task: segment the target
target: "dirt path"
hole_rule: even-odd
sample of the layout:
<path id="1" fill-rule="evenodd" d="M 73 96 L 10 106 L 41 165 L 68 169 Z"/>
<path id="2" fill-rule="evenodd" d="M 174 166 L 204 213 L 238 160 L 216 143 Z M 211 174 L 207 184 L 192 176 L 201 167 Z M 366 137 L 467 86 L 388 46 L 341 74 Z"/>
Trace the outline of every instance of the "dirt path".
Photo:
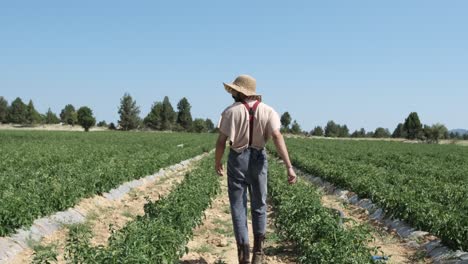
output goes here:
<path id="1" fill-rule="evenodd" d="M 201 264 L 206 263 L 211 264 L 216 263 L 237 264 L 237 249 L 232 227 L 228 195 L 226 177 L 221 179 L 222 192 L 214 201 L 211 208 L 205 211 L 206 218 L 203 224 L 195 230 L 193 240 L 188 243 L 189 253 L 181 258 L 181 264 Z M 265 259 L 264 263 L 279 264 L 284 264 L 295 263 L 294 258 L 290 252 L 288 245 L 281 243 L 275 232 L 272 220 L 274 214 L 269 206 L 267 231 L 265 243 Z M 251 243 L 253 243 L 253 236 L 251 228 L 251 221 L 249 216 L 249 235 Z"/>
<path id="2" fill-rule="evenodd" d="M 91 243 L 94 245 L 106 245 L 111 233 L 108 227 L 112 225 L 114 230 L 118 230 L 124 227 L 130 221 L 134 219 L 138 216 L 144 214 L 144 206 L 147 202 L 145 196 L 151 200 L 156 200 L 168 194 L 176 184 L 182 181 L 186 173 L 196 166 L 197 162 L 192 162 L 189 166 L 166 171 L 164 175 L 156 179 L 155 181 L 133 189 L 121 199 L 117 200 L 109 200 L 101 196 L 96 196 L 82 201 L 75 207 L 81 212 L 85 212 L 86 218 L 86 222 L 79 225 L 85 225 L 92 230 L 93 236 Z M 65 227 L 42 239 L 41 243 L 33 246 L 33 248 L 42 248 L 42 254 L 57 254 L 57 263 L 65 263 L 64 256 L 64 249 L 68 235 L 68 226 L 63 226 Z M 31 263 L 34 257 L 35 251 L 32 249 L 27 249 L 13 259 L 10 263 Z"/>
<path id="3" fill-rule="evenodd" d="M 395 234 L 389 233 L 376 223 L 370 221 L 366 210 L 351 204 L 346 204 L 346 205 L 335 196 L 331 195 L 322 195 L 322 202 L 323 206 L 339 210 L 343 212 L 345 217 L 351 219 L 359 224 L 365 224 L 371 227 L 373 231 L 372 234 L 375 240 L 370 246 L 377 247 L 386 256 L 390 256 L 387 263 L 391 264 L 410 263 L 431 263 L 431 260 L 424 258 L 425 254 L 420 252 L 416 249 L 408 245 L 407 242 L 401 239 Z"/>

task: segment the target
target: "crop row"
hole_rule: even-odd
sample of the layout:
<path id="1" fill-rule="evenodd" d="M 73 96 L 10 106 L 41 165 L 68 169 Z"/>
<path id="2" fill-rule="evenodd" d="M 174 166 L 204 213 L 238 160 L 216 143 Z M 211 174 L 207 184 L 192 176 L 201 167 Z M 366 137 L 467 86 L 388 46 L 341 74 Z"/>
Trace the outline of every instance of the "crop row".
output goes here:
<path id="1" fill-rule="evenodd" d="M 81 199 L 108 191 L 122 183 L 133 179 L 152 174 L 159 169 L 192 157 L 210 149 L 213 143 L 214 136 L 207 134 L 161 133 L 134 133 L 112 132 L 87 133 L 63 132 L 34 132 L 0 131 L 0 236 L 11 234 L 15 229 L 30 225 L 36 218 L 72 207 Z"/>
<path id="2" fill-rule="evenodd" d="M 212 154 L 209 158 L 204 158 L 197 168 L 187 174 L 184 180 L 169 195 L 154 202 L 149 201 L 144 208 L 145 214 L 128 224 L 122 229 L 113 233 L 107 247 L 94 247 L 90 245 L 91 233 L 83 232 L 83 228 L 76 228 L 71 230 L 66 248 L 66 259 L 70 263 L 176 263 L 181 256 L 187 252 L 186 245 L 193 235 L 193 229 L 202 222 L 204 210 L 210 206 L 213 198 L 220 190 L 220 181 L 212 167 Z"/>
<path id="3" fill-rule="evenodd" d="M 394 142 L 346 141 L 332 140 L 288 139 L 287 144 L 291 151 L 291 157 L 294 164 L 309 173 L 323 178 L 340 186 L 351 190 L 363 197 L 371 199 L 381 207 L 385 208 L 388 216 L 406 220 L 416 228 L 428 231 L 440 237 L 448 245 L 456 249 L 468 249 L 468 148 L 463 147 L 420 144 L 409 144 Z"/>
<path id="4" fill-rule="evenodd" d="M 372 254 L 375 250 L 367 246 L 372 238 L 369 231 L 365 227 L 358 225 L 343 226 L 337 213 L 321 205 L 321 195 L 316 188 L 300 180 L 294 185 L 289 185 L 285 174 L 284 167 L 271 159 L 269 166 L 269 194 L 271 198 L 275 212 L 275 224 L 283 238 L 294 243 L 297 255 L 297 258 L 300 263 L 374 263 L 372 260 Z"/>

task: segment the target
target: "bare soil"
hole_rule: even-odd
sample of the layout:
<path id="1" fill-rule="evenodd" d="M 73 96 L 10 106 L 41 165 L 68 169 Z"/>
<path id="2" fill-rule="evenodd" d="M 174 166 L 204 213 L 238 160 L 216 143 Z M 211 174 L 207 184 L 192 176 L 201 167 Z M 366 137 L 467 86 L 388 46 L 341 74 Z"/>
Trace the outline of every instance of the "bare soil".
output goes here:
<path id="1" fill-rule="evenodd" d="M 344 213 L 345 218 L 351 219 L 354 224 L 365 224 L 372 228 L 372 233 L 374 240 L 369 246 L 378 248 L 381 253 L 380 256 L 388 256 L 390 261 L 386 262 L 390 264 L 399 263 L 432 263 L 430 259 L 424 257 L 425 254 L 416 249 L 409 246 L 405 240 L 399 238 L 394 232 L 390 233 L 386 231 L 377 223 L 370 220 L 367 211 L 359 207 L 349 204 L 345 204 L 335 196 L 331 195 L 322 195 L 322 202 L 323 206 L 339 210 Z"/>
<path id="2" fill-rule="evenodd" d="M 227 191 L 227 179 L 224 177 L 220 179 L 222 182 L 222 192 L 214 201 L 211 208 L 205 211 L 206 218 L 203 224 L 195 229 L 193 240 L 188 243 L 189 253 L 182 257 L 180 263 L 185 264 L 221 263 L 234 264 L 238 263 L 236 242 L 234 236 L 230 211 L 229 201 Z M 269 206 L 268 213 L 268 221 L 266 238 L 264 248 L 265 254 L 264 263 L 279 264 L 285 264 L 296 263 L 294 259 L 290 245 L 283 243 L 277 237 L 272 220 L 274 214 Z M 253 236 L 251 228 L 251 221 L 249 216 L 249 238 L 251 242 L 251 248 L 253 245 Z"/>

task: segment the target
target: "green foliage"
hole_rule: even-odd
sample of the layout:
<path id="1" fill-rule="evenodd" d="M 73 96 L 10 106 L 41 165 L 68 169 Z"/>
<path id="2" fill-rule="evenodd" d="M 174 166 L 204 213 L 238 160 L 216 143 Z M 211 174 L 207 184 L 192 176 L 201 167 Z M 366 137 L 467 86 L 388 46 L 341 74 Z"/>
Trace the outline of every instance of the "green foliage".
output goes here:
<path id="1" fill-rule="evenodd" d="M 114 123 L 112 122 L 111 122 L 108 127 L 109 130 L 116 130 L 117 129 Z"/>
<path id="2" fill-rule="evenodd" d="M 415 139 L 422 139 L 423 135 L 423 128 L 418 115 L 415 111 L 409 114 L 409 115 L 405 120 L 403 127 L 403 129 L 406 133 L 406 138 L 414 140 Z"/>
<path id="3" fill-rule="evenodd" d="M 403 123 L 399 123 L 395 129 L 392 135 L 392 138 L 407 138 L 407 133 L 404 128 L 404 124 Z"/>
<path id="4" fill-rule="evenodd" d="M 309 173 L 326 179 L 343 188 L 349 189 L 365 198 L 369 198 L 387 210 L 388 214 L 396 218 L 406 220 L 416 228 L 428 231 L 442 238 L 445 243 L 456 249 L 468 249 L 468 213 L 468 205 L 467 201 L 468 187 L 468 148 L 451 145 L 409 144 L 397 142 L 371 141 L 343 141 L 291 139 L 286 139 L 293 163 Z"/>
<path id="5" fill-rule="evenodd" d="M 292 125 L 291 128 L 291 133 L 294 134 L 301 134 L 302 132 L 302 130 L 300 126 L 297 122 L 298 121 L 294 120 Z"/>
<path id="6" fill-rule="evenodd" d="M 115 231 L 110 238 L 108 247 L 92 247 L 89 242 L 91 237 L 79 232 L 70 232 L 66 250 L 69 262 L 74 263 L 176 263 L 187 251 L 186 245 L 193 236 L 193 229 L 202 223 L 204 210 L 210 206 L 214 197 L 220 192 L 219 178 L 212 168 L 213 154 L 209 158 L 204 158 L 199 166 L 187 174 L 183 182 L 174 189 L 169 195 L 154 202 L 149 201 L 144 207 L 145 215 L 139 217 L 119 231 Z"/>
<path id="7" fill-rule="evenodd" d="M 187 99 L 185 97 L 181 99 L 177 105 L 178 112 L 177 115 L 177 123 L 183 130 L 188 131 L 191 129 L 192 123 L 191 106 Z"/>
<path id="8" fill-rule="evenodd" d="M 346 125 L 340 126 L 342 125 L 337 124 L 333 121 L 329 121 L 326 126 L 325 129 L 325 136 L 328 137 L 349 137 L 349 130 L 347 126 Z"/>
<path id="9" fill-rule="evenodd" d="M 156 130 L 161 130 L 162 126 L 162 112 L 163 106 L 162 102 L 156 102 L 152 104 L 151 111 L 150 111 L 146 117 L 145 117 L 143 122 L 146 127 L 149 128 Z"/>
<path id="10" fill-rule="evenodd" d="M 106 132 L 86 134 L 78 132 L 14 131 L 0 131 L 0 201 L 0 236 L 11 234 L 14 230 L 22 226 L 29 226 L 36 218 L 72 207 L 82 198 L 106 192 L 124 182 L 152 174 L 162 168 L 200 154 L 205 150 L 212 148 L 212 143 L 215 139 L 213 134 L 202 134 L 204 135 L 169 133 L 171 134 Z M 184 148 L 177 148 L 179 144 L 183 144 Z"/>
<path id="11" fill-rule="evenodd" d="M 423 130 L 424 132 L 424 137 L 427 142 L 432 143 L 437 143 L 442 139 L 447 139 L 449 136 L 448 129 L 442 124 L 438 123 L 431 126 L 425 125 Z"/>
<path id="12" fill-rule="evenodd" d="M 8 111 L 8 122 L 16 124 L 24 124 L 28 123 L 28 118 L 27 120 L 28 115 L 28 111 L 27 107 L 19 97 L 12 102 Z"/>
<path id="13" fill-rule="evenodd" d="M 104 120 L 103 120 L 97 123 L 98 128 L 99 127 L 108 127 L 108 125 L 106 121 Z"/>
<path id="14" fill-rule="evenodd" d="M 385 128 L 380 127 L 376 129 L 373 136 L 375 138 L 389 138 L 391 135 L 389 130 Z"/>
<path id="15" fill-rule="evenodd" d="M 193 122 L 192 127 L 192 131 L 198 133 L 206 132 L 208 131 L 206 126 L 206 122 L 205 120 L 200 118 L 196 118 Z"/>
<path id="16" fill-rule="evenodd" d="M 2 96 L 0 96 L 0 123 L 7 123 L 8 121 L 8 101 Z"/>
<path id="17" fill-rule="evenodd" d="M 39 114 L 35 108 L 33 103 L 32 100 L 30 100 L 27 106 L 27 113 L 26 117 L 28 125 L 29 124 L 37 124 L 41 123 L 42 119 L 41 115 Z"/>
<path id="18" fill-rule="evenodd" d="M 207 132 L 213 132 L 213 131 L 215 128 L 215 126 L 212 120 L 208 118 L 205 120 L 205 124 Z"/>
<path id="19" fill-rule="evenodd" d="M 365 138 L 366 136 L 366 132 L 364 128 L 362 128 L 359 130 L 354 131 L 351 135 L 352 138 Z"/>
<path id="20" fill-rule="evenodd" d="M 167 96 L 165 96 L 163 102 L 162 101 L 161 121 L 161 130 L 171 130 L 174 126 L 176 119 L 177 115 L 172 106 Z"/>
<path id="21" fill-rule="evenodd" d="M 82 126 L 85 130 L 87 132 L 90 130 L 88 129 L 95 125 L 96 121 L 96 119 L 94 118 L 92 110 L 88 107 L 84 106 L 80 108 L 77 113 L 78 124 Z"/>
<path id="22" fill-rule="evenodd" d="M 371 241 L 371 236 L 368 230 L 361 226 L 347 227 L 341 226 L 339 216 L 329 209 L 325 208 L 321 205 L 321 195 L 316 188 L 301 181 L 294 185 L 287 184 L 287 177 L 283 166 L 272 160 L 269 161 L 269 175 L 268 188 L 275 211 L 275 224 L 281 237 L 294 243 L 298 261 L 304 263 L 373 263 L 371 259 L 373 250 L 366 245 Z"/>
<path id="23" fill-rule="evenodd" d="M 123 97 L 121 98 L 119 110 L 118 112 L 120 116 L 120 120 L 118 122 L 122 130 L 126 131 L 138 128 L 139 125 L 141 121 L 140 120 L 139 113 L 140 115 L 140 110 L 136 103 L 130 95 L 131 94 L 125 93 Z"/>
<path id="24" fill-rule="evenodd" d="M 292 119 L 290 114 L 288 113 L 290 112 L 285 112 L 281 117 L 280 121 L 281 121 L 282 126 L 283 130 L 288 131 L 289 131 L 289 126 L 291 123 Z"/>
<path id="25" fill-rule="evenodd" d="M 324 132 L 322 127 L 320 126 L 316 126 L 313 130 L 312 132 L 311 130 L 311 135 L 316 136 L 324 136 Z"/>
<path id="26" fill-rule="evenodd" d="M 65 124 L 72 125 L 72 126 L 76 124 L 78 122 L 77 118 L 77 114 L 74 106 L 70 104 L 69 104 L 64 107 L 65 108 L 61 111 L 60 116 L 61 122 Z"/>
<path id="27" fill-rule="evenodd" d="M 49 124 L 56 124 L 60 123 L 60 120 L 55 113 L 52 112 L 50 108 L 49 108 L 44 117 L 44 123 Z"/>

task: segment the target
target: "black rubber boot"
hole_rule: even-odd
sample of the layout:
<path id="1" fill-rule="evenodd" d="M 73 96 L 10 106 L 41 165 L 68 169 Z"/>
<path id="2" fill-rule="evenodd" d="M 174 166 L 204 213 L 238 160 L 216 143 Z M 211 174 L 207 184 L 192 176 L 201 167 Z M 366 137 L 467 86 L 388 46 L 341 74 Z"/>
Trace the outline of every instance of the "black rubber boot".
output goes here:
<path id="1" fill-rule="evenodd" d="M 254 238 L 254 247 L 253 251 L 252 264 L 262 264 L 263 262 L 263 244 L 265 237 L 266 236 L 262 234 L 260 235 L 255 235 Z"/>
<path id="2" fill-rule="evenodd" d="M 237 244 L 239 264 L 250 264 L 250 248 L 249 244 Z"/>

